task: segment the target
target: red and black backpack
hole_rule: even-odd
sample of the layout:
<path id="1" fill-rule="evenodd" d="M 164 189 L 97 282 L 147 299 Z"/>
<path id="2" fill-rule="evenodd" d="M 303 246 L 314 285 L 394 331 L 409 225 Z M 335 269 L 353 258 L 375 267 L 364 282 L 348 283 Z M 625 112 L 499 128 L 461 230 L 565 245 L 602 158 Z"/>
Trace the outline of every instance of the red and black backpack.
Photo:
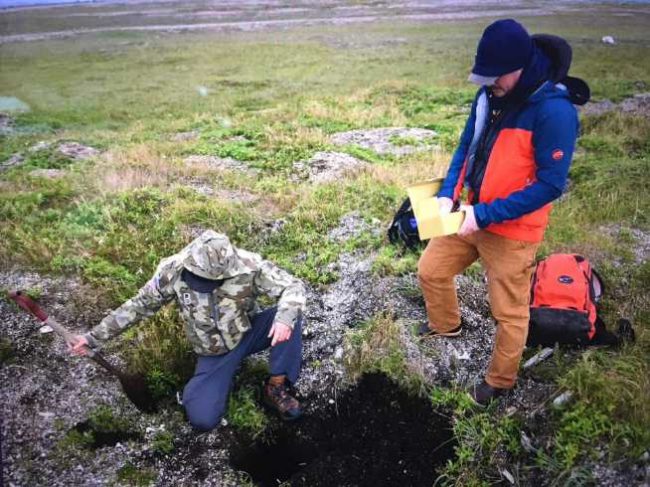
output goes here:
<path id="1" fill-rule="evenodd" d="M 604 327 L 597 315 L 597 304 L 603 293 L 603 284 L 600 276 L 596 273 L 587 259 L 577 254 L 553 254 L 538 263 L 537 268 L 533 276 L 531 289 L 530 325 L 527 346 L 562 344 L 587 345 L 593 340 L 598 328 Z"/>

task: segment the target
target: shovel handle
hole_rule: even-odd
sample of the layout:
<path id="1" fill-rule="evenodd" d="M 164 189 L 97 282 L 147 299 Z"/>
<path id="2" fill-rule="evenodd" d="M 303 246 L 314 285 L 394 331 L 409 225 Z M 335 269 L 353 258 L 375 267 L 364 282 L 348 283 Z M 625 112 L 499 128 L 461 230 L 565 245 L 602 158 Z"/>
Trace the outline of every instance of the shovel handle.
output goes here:
<path id="1" fill-rule="evenodd" d="M 22 291 L 16 290 L 9 292 L 9 297 L 19 306 L 36 317 L 38 319 L 43 322 L 47 321 L 48 316 L 37 303 L 26 294 Z"/>
<path id="2" fill-rule="evenodd" d="M 16 290 L 9 292 L 9 298 L 13 300 L 17 304 L 26 311 L 30 313 L 42 322 L 48 325 L 65 340 L 67 344 L 73 344 L 76 336 L 59 323 L 53 318 L 48 316 L 47 314 L 35 301 L 22 291 Z M 124 373 L 105 359 L 100 353 L 87 346 L 86 347 L 86 356 L 91 359 L 121 380 L 126 377 Z"/>
<path id="3" fill-rule="evenodd" d="M 9 292 L 9 297 L 17 304 L 26 311 L 30 313 L 42 322 L 48 325 L 58 334 L 63 337 L 67 344 L 73 343 L 75 335 L 73 334 L 53 318 L 48 316 L 47 314 L 35 301 L 22 291 L 18 290 Z M 95 353 L 93 350 L 87 347 L 89 356 L 94 357 Z"/>

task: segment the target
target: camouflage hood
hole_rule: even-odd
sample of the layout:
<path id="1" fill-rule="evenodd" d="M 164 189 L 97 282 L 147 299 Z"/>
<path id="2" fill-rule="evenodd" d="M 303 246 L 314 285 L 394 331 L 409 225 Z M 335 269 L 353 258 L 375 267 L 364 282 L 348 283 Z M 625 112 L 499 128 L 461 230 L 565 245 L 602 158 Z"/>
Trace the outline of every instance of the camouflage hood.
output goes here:
<path id="1" fill-rule="evenodd" d="M 184 268 L 197 275 L 204 278 L 214 280 L 229 278 L 234 276 L 244 271 L 245 266 L 240 260 L 235 248 L 226 235 L 218 233 L 212 230 L 207 230 L 199 237 L 192 242 L 179 253 L 180 260 Z"/>

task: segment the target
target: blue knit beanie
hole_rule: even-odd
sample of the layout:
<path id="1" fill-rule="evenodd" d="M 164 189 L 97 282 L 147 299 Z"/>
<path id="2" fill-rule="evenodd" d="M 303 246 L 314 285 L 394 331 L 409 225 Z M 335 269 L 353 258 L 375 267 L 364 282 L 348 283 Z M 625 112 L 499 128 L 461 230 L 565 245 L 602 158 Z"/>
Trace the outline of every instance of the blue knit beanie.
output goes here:
<path id="1" fill-rule="evenodd" d="M 469 80 L 478 84 L 491 85 L 496 78 L 524 67 L 530 59 L 533 49 L 533 41 L 524 27 L 513 19 L 503 19 L 493 23 L 486 28 L 478 44 L 474 65 Z"/>

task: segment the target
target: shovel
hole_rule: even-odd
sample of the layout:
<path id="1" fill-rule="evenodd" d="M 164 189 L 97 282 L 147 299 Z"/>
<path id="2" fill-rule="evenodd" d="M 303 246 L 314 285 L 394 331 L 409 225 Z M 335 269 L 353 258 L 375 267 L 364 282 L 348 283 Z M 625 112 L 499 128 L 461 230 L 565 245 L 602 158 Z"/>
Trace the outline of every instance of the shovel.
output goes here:
<path id="1" fill-rule="evenodd" d="M 87 357 L 94 361 L 119 379 L 125 394 L 132 403 L 140 410 L 144 412 L 151 412 L 155 410 L 155 402 L 143 376 L 138 374 L 127 374 L 110 363 L 98 352 L 86 347 L 87 353 Z M 33 315 L 42 322 L 48 325 L 57 333 L 69 344 L 74 342 L 74 335 L 54 319 L 48 316 L 37 303 L 23 292 L 18 290 L 9 293 L 9 297 L 14 301 L 22 308 Z"/>

